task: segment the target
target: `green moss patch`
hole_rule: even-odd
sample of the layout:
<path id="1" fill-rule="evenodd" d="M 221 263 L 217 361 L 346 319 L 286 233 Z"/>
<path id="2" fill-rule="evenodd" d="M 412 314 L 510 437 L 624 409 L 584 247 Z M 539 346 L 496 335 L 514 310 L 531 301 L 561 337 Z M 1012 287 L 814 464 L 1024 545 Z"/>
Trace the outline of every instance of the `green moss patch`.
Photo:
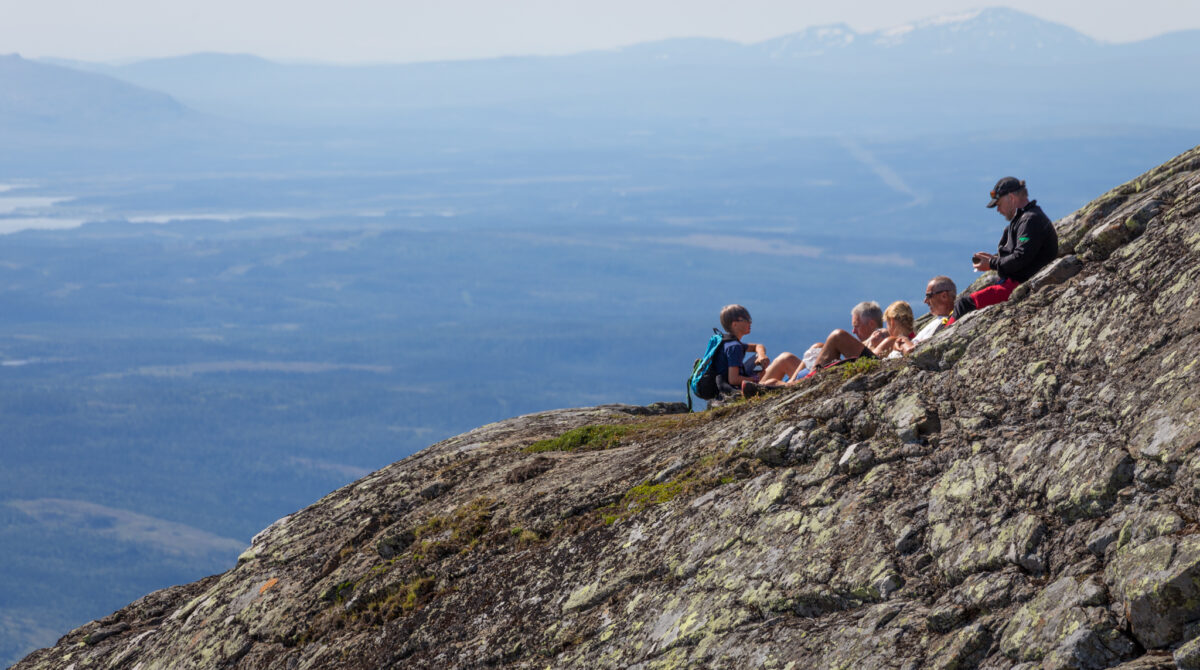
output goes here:
<path id="1" fill-rule="evenodd" d="M 618 503 L 597 510 L 600 519 L 606 526 L 630 517 L 653 507 L 664 504 L 681 497 L 690 499 L 718 486 L 734 482 L 740 478 L 734 474 L 734 463 L 742 458 L 739 449 L 727 452 L 719 452 L 705 456 L 674 478 L 660 483 L 643 482 L 629 489 Z"/>
<path id="2" fill-rule="evenodd" d="M 518 546 L 523 546 L 536 543 L 542 539 L 536 532 L 518 527 L 514 527 L 509 530 L 510 537 L 517 542 Z"/>
<path id="3" fill-rule="evenodd" d="M 670 501 L 682 495 L 694 493 L 711 488 L 720 483 L 719 479 L 703 480 L 699 478 L 691 471 L 682 476 L 659 484 L 644 483 L 633 487 L 614 505 L 599 510 L 600 516 L 606 526 L 639 513 L 647 509 Z"/>
<path id="4" fill-rule="evenodd" d="M 642 484 L 634 487 L 623 496 L 626 507 L 635 513 L 651 506 L 665 503 L 677 497 L 687 489 L 690 482 L 686 480 L 674 480 L 658 484 Z"/>
<path id="5" fill-rule="evenodd" d="M 366 609 L 367 613 L 377 613 L 383 620 L 391 620 L 408 614 L 430 599 L 434 593 L 436 584 L 436 579 L 428 575 L 415 577 L 410 581 L 401 585 L 381 600 L 371 602 Z"/>
<path id="6" fill-rule="evenodd" d="M 861 357 L 853 361 L 844 364 L 838 367 L 842 380 L 847 380 L 853 377 L 869 372 L 878 368 L 883 363 L 877 358 Z"/>
<path id="7" fill-rule="evenodd" d="M 629 442 L 632 437 L 649 441 L 677 435 L 681 431 L 691 430 L 705 425 L 714 420 L 745 409 L 747 403 L 739 402 L 703 412 L 655 417 L 632 423 L 610 424 L 592 424 L 570 430 L 556 437 L 535 442 L 521 450 L 526 453 L 536 453 L 552 451 L 596 451 L 610 449 Z"/>
<path id="8" fill-rule="evenodd" d="M 570 430 L 555 438 L 538 441 L 522 450 L 527 453 L 537 453 L 551 451 L 590 451 L 610 449 L 619 445 L 622 437 L 634 430 L 635 426 L 627 424 L 619 425 L 589 425 Z"/>

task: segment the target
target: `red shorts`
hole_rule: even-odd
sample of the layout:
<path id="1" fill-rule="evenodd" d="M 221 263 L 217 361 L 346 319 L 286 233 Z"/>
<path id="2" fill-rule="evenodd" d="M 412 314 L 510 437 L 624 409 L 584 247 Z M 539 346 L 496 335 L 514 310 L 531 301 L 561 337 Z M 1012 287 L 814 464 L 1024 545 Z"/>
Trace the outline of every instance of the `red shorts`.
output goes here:
<path id="1" fill-rule="evenodd" d="M 1012 292 L 1020 283 L 1013 279 L 1009 278 L 1002 283 L 991 286 L 972 293 L 971 298 L 975 305 L 979 309 L 1004 302 L 1008 300 Z"/>
<path id="2" fill-rule="evenodd" d="M 970 299 L 975 304 L 976 309 L 980 309 L 1007 301 L 1011 295 L 1012 292 L 1020 283 L 1010 278 L 1001 283 L 990 286 L 970 294 Z M 956 320 L 953 316 L 947 321 L 946 325 L 952 325 Z"/>

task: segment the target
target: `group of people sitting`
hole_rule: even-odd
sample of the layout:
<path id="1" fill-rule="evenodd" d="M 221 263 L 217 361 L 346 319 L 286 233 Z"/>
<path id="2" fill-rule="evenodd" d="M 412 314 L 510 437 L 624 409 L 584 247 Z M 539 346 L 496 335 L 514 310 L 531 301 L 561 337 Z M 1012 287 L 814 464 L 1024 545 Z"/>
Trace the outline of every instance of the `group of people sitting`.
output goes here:
<path id="1" fill-rule="evenodd" d="M 1012 177 L 1004 177 L 995 184 L 987 207 L 996 209 L 1008 222 L 995 254 L 980 251 L 971 256 L 975 271 L 997 271 L 997 282 L 980 290 L 959 296 L 954 281 L 948 276 L 936 276 L 927 283 L 924 300 L 932 316 L 919 332 L 915 331 L 913 310 L 906 301 L 896 301 L 883 311 L 876 302 L 861 302 L 851 310 L 851 330 L 836 329 L 822 342 L 814 343 L 802 357 L 785 352 L 771 361 L 763 345 L 743 341 L 751 331 L 752 320 L 749 311 L 741 305 L 730 305 L 721 310 L 720 323 L 727 336 L 713 357 L 712 365 L 717 372 L 717 388 L 723 393 L 741 392 L 749 398 L 763 389 L 792 385 L 826 367 L 858 358 L 883 358 L 904 356 L 969 312 L 1006 301 L 1014 289 L 1058 257 L 1058 241 L 1054 226 L 1035 201 L 1029 200 L 1025 182 Z"/>

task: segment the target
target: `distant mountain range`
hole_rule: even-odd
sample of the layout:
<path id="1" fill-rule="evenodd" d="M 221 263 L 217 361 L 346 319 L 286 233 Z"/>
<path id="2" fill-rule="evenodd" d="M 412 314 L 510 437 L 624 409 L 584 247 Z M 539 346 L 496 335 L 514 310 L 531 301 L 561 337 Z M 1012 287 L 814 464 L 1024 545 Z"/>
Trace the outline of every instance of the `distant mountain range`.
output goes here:
<path id="1" fill-rule="evenodd" d="M 179 121 L 188 118 L 192 112 L 165 93 L 149 90 L 111 76 L 91 73 L 22 59 L 17 54 L 0 57 L 0 121 L 4 127 L 13 127 L 83 130 L 143 126 L 146 122 Z"/>
<path id="2" fill-rule="evenodd" d="M 208 117 L 268 128 L 273 133 L 304 127 L 307 137 L 355 134 L 427 140 L 433 148 L 449 143 L 505 143 L 516 146 L 625 142 L 631 137 L 707 134 L 761 138 L 802 135 L 851 134 L 883 136 L 982 131 L 1011 134 L 1031 125 L 1070 127 L 1109 125 L 1200 128 L 1200 89 L 1188 85 L 1200 60 L 1200 31 L 1179 32 L 1131 44 L 1103 44 L 1063 26 L 1012 10 L 995 8 L 862 34 L 842 25 L 821 26 L 752 45 L 712 39 L 677 39 L 572 55 L 393 65 L 350 66 L 283 64 L 248 55 L 198 54 L 115 66 L 74 62 L 33 63 L 11 55 L 0 61 L 0 113 L 9 132 L 26 130 L 172 127 L 185 134 L 193 110 Z"/>
<path id="3" fill-rule="evenodd" d="M 1044 21 L 1010 9 L 994 8 L 957 15 L 940 17 L 861 35 L 842 24 L 818 27 L 764 42 L 754 46 L 777 60 L 810 60 L 816 58 L 862 59 L 868 62 L 888 63 L 894 61 L 879 58 L 884 53 L 903 62 L 911 59 L 956 57 L 976 60 L 1007 59 L 1011 62 L 1036 65 L 1074 60 L 1103 47 L 1098 42 L 1065 26 Z"/>

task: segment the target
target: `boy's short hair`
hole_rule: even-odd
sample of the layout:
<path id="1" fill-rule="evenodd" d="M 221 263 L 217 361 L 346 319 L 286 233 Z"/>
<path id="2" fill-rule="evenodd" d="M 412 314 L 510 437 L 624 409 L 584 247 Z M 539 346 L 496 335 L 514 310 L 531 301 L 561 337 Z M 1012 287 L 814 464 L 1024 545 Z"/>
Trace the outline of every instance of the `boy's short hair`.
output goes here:
<path id="1" fill-rule="evenodd" d="M 724 307 L 720 313 L 720 323 L 724 331 L 728 333 L 732 333 L 732 324 L 739 319 L 751 320 L 751 316 L 747 308 L 738 304 L 732 304 Z"/>
<path id="2" fill-rule="evenodd" d="M 897 301 L 889 305 L 883 316 L 887 320 L 896 322 L 905 333 L 912 333 L 914 329 L 914 315 L 910 305 L 904 301 Z"/>

